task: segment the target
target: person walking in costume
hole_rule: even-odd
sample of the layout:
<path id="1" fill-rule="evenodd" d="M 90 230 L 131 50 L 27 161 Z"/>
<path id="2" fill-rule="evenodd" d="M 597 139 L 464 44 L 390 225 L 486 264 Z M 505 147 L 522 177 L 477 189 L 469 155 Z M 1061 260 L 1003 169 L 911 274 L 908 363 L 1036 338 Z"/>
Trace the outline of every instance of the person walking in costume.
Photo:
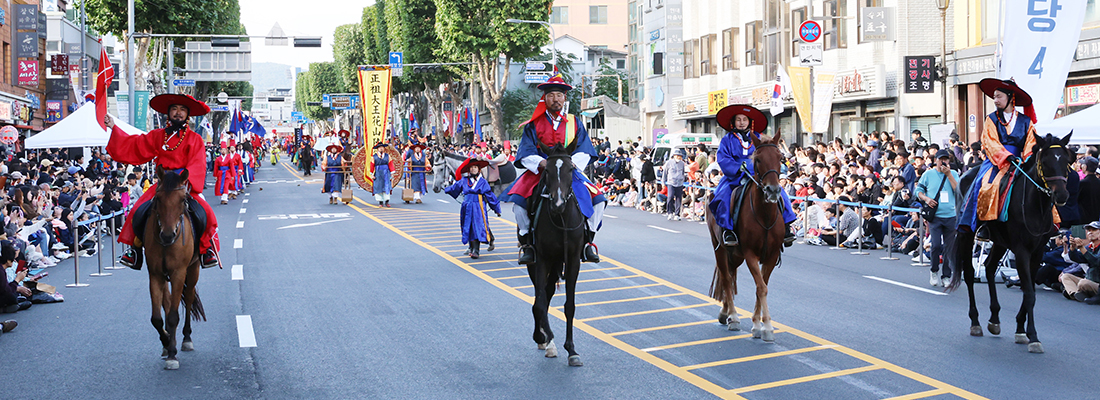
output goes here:
<path id="1" fill-rule="evenodd" d="M 1011 166 L 1031 156 L 1036 134 L 1033 124 L 1037 121 L 1030 95 L 1016 85 L 1015 81 L 987 78 L 979 81 L 979 86 L 985 95 L 993 99 L 996 110 L 986 117 L 981 138 L 981 148 L 987 156 L 980 166 L 977 177 L 966 195 L 961 217 L 958 222 L 959 229 L 977 233 L 977 239 L 988 239 L 988 232 L 984 229 L 978 229 L 981 221 L 997 220 L 1002 204 L 1000 189 L 1002 180 L 1014 176 L 1015 168 Z M 1016 106 L 1024 107 L 1025 113 L 1016 112 Z"/>
<path id="2" fill-rule="evenodd" d="M 716 156 L 716 160 L 724 176 L 716 187 L 713 198 L 709 204 L 710 209 L 718 225 L 723 228 L 723 240 L 726 246 L 736 246 L 740 243 L 736 233 L 740 196 L 734 198 L 734 194 L 741 194 L 736 189 L 746 184 L 754 172 L 753 157 L 756 148 L 752 141 L 752 137 L 759 138 L 761 132 L 765 131 L 768 123 L 767 117 L 760 111 L 754 107 L 746 105 L 729 105 L 720 110 L 716 116 L 718 124 L 728 132 L 722 137 Z M 783 246 L 792 246 L 794 239 L 789 225 L 797 219 L 786 191 L 781 191 L 782 203 L 782 213 L 786 229 Z"/>
<path id="3" fill-rule="evenodd" d="M 489 251 L 494 250 L 493 238 L 489 228 L 488 219 L 488 208 L 492 209 L 499 218 L 501 213 L 499 201 L 481 172 L 488 166 L 488 161 L 480 159 L 468 158 L 460 166 L 456 172 L 456 182 L 444 191 L 457 200 L 462 195 L 462 207 L 460 213 L 460 223 L 462 230 L 462 244 L 469 244 L 468 253 L 473 260 L 479 258 L 481 242 L 489 242 Z"/>
<path id="4" fill-rule="evenodd" d="M 532 264 L 536 258 L 530 231 L 530 218 L 528 214 L 528 201 L 540 179 L 541 173 L 546 164 L 547 155 L 537 148 L 539 144 L 549 147 L 557 145 L 567 146 L 575 141 L 577 145 L 572 157 L 574 167 L 573 190 L 582 213 L 588 219 L 585 234 L 586 245 L 583 254 L 583 262 L 599 262 L 598 250 L 593 242 L 596 231 L 600 228 L 606 201 L 604 196 L 583 173 L 590 161 L 598 155 L 590 140 L 588 132 L 580 120 L 565 110 L 566 94 L 572 88 L 559 73 L 537 87 L 545 92 L 531 119 L 526 122 L 516 156 L 517 162 L 527 171 L 507 190 L 501 201 L 512 201 L 521 248 L 520 264 Z"/>
<path id="5" fill-rule="evenodd" d="M 390 193 L 392 190 L 391 173 L 394 168 L 393 164 L 387 151 L 388 144 L 380 143 L 374 146 L 374 154 L 371 165 L 371 171 L 374 175 L 373 186 L 373 193 L 380 206 L 390 207 Z"/>
<path id="6" fill-rule="evenodd" d="M 409 177 L 413 193 L 414 202 L 418 204 L 422 203 L 422 194 L 425 193 L 426 185 L 426 173 L 429 167 L 429 161 L 424 151 L 426 146 L 418 143 L 411 145 L 406 154 L 406 159 L 409 166 Z"/>
<path id="7" fill-rule="evenodd" d="M 199 242 L 203 269 L 219 265 L 217 253 L 218 244 L 216 215 L 202 196 L 206 175 L 205 146 L 200 135 L 191 130 L 187 124 L 188 118 L 206 115 L 211 109 L 204 103 L 196 100 L 189 95 L 173 94 L 161 94 L 150 100 L 150 108 L 168 116 L 168 127 L 152 130 L 146 134 L 130 135 L 117 126 L 109 115 L 104 118 L 104 122 L 111 133 L 106 149 L 113 159 L 124 164 L 139 165 L 155 160 L 158 166 L 167 170 L 184 169 L 188 171 L 188 181 L 193 207 L 203 209 L 206 218 L 204 230 Z M 134 224 L 143 225 L 148 216 L 152 199 L 156 191 L 155 183 L 138 199 L 127 216 L 117 241 L 131 246 L 120 258 L 120 263 L 134 269 L 141 269 L 140 249 L 141 244 L 135 241 Z"/>
<path id="8" fill-rule="evenodd" d="M 342 157 L 343 147 L 336 143 L 331 143 L 326 148 L 326 155 L 324 161 L 325 180 L 322 193 L 331 193 L 330 200 L 330 204 L 338 204 L 343 186 L 344 172 Z"/>
<path id="9" fill-rule="evenodd" d="M 301 145 L 298 158 L 299 163 L 299 167 L 303 172 L 303 176 L 311 176 L 313 167 L 314 157 L 312 149 L 307 141 Z"/>
<path id="10" fill-rule="evenodd" d="M 235 187 L 236 180 L 234 167 L 234 160 L 226 144 L 222 143 L 219 156 L 214 160 L 214 173 L 216 178 L 215 195 L 220 197 L 221 204 L 228 204 L 229 194 Z"/>

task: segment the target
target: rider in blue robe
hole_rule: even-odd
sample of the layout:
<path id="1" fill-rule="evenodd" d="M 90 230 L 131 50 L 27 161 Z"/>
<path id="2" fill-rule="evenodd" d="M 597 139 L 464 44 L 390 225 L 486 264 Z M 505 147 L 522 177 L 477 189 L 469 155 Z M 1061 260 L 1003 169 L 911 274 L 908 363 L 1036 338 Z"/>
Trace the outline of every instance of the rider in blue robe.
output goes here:
<path id="1" fill-rule="evenodd" d="M 374 146 L 375 153 L 372 160 L 371 169 L 374 178 L 372 187 L 374 196 L 380 207 L 381 206 L 389 207 L 390 193 L 392 189 L 391 176 L 391 172 L 393 169 L 393 164 L 388 153 L 386 151 L 387 144 L 381 143 Z"/>
<path id="2" fill-rule="evenodd" d="M 743 105 L 731 105 L 720 110 L 716 117 L 719 125 L 727 130 L 727 134 L 722 138 L 716 156 L 716 160 L 724 176 L 715 189 L 713 197 L 709 205 L 711 211 L 718 225 L 723 228 L 723 240 L 727 246 L 735 246 L 739 244 L 739 240 L 735 232 L 736 224 L 731 208 L 731 201 L 736 201 L 732 197 L 734 189 L 748 182 L 754 170 L 753 157 L 756 147 L 752 143 L 752 135 L 758 139 L 767 126 L 767 117 L 754 107 Z M 793 211 L 788 194 L 781 190 L 783 218 L 786 226 L 784 246 L 793 245 L 794 237 L 790 229 L 790 224 L 796 220 L 797 216 Z"/>
<path id="3" fill-rule="evenodd" d="M 488 165 L 488 161 L 467 159 L 456 173 L 459 179 L 451 186 L 445 189 L 445 193 L 457 199 L 462 195 L 462 203 L 460 215 L 460 223 L 462 231 L 462 244 L 470 244 L 469 255 L 475 259 L 479 257 L 480 243 L 487 241 L 490 245 L 489 252 L 493 249 L 493 239 L 488 222 L 488 211 L 490 207 L 499 217 L 501 212 L 499 202 L 488 183 L 481 173 L 482 169 Z M 465 171 L 470 171 L 466 177 L 462 176 Z"/>

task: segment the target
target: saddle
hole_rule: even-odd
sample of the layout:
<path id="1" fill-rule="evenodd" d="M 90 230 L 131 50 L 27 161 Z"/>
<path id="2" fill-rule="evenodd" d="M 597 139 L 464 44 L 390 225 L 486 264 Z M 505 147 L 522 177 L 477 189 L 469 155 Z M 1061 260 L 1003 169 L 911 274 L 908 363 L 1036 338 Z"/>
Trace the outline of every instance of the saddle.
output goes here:
<path id="1" fill-rule="evenodd" d="M 732 189 L 730 206 L 731 208 L 731 221 L 735 232 L 738 232 L 738 223 L 746 187 L 749 180 L 748 178 L 742 178 L 740 185 Z"/>
<path id="2" fill-rule="evenodd" d="M 198 242 L 205 231 L 205 227 L 207 222 L 207 216 L 203 207 L 194 197 L 187 196 L 189 214 L 192 224 L 192 229 L 195 241 Z M 139 240 L 144 240 L 144 233 L 145 225 L 150 214 L 151 208 L 153 201 L 148 201 L 134 209 L 132 220 L 132 226 L 135 236 Z"/>
<path id="3" fill-rule="evenodd" d="M 978 195 L 977 204 L 977 219 L 980 221 L 988 221 L 999 220 L 1004 221 L 1001 216 L 1005 216 L 1007 208 L 1008 199 L 1011 194 L 1011 187 L 1016 175 L 1015 171 L 1011 168 L 1007 168 L 998 173 L 995 177 L 992 182 L 985 183 L 985 177 L 979 177 L 975 182 L 981 185 Z"/>

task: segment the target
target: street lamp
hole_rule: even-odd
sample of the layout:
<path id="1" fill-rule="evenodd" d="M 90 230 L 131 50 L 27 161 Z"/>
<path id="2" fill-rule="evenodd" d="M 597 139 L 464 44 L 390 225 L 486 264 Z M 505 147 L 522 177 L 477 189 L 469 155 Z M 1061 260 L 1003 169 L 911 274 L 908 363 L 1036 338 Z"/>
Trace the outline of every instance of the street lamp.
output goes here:
<path id="1" fill-rule="evenodd" d="M 941 89 L 943 100 L 943 106 L 942 123 L 947 124 L 947 78 L 946 55 L 946 13 L 949 6 L 949 0 L 937 0 L 937 6 L 941 13 L 941 32 L 942 36 L 941 47 Z"/>
<path id="2" fill-rule="evenodd" d="M 511 18 L 504 21 L 510 23 L 517 23 L 538 24 L 545 25 L 548 29 L 550 34 L 550 38 L 552 49 L 552 63 L 554 67 L 554 72 L 557 72 L 556 57 L 556 49 L 555 36 L 554 31 L 551 24 L 545 21 L 525 20 Z"/>

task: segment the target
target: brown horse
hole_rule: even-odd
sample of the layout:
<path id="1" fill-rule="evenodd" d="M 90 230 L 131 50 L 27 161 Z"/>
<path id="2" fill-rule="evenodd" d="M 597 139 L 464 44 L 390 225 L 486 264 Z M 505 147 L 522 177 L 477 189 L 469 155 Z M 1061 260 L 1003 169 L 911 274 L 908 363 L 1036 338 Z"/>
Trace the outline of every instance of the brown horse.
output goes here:
<path id="1" fill-rule="evenodd" d="M 183 331 L 184 337 L 181 347 L 183 351 L 190 351 L 194 349 L 191 337 L 190 319 L 206 320 L 202 304 L 196 291 L 200 268 L 200 256 L 196 233 L 190 217 L 190 189 L 187 169 L 164 171 L 159 165 L 156 169 L 158 183 L 151 207 L 151 215 L 145 222 L 143 238 L 146 263 L 148 267 L 152 308 L 151 322 L 159 334 L 163 347 L 162 357 L 166 357 L 165 369 L 173 370 L 179 368 L 175 334 L 180 320 L 179 308 L 182 297 L 186 312 Z"/>
<path id="2" fill-rule="evenodd" d="M 740 322 L 734 307 L 733 299 L 737 292 L 736 280 L 738 267 L 745 262 L 756 284 L 756 302 L 752 318 L 753 324 L 752 333 L 754 338 L 760 338 L 768 342 L 774 341 L 774 330 L 767 304 L 768 281 L 779 260 L 783 245 L 784 225 L 780 208 L 781 190 L 779 183 L 779 170 L 782 158 L 778 145 L 780 135 L 765 141 L 750 134 L 756 149 L 752 157 L 754 168 L 752 177 L 743 189 L 745 193 L 742 200 L 742 208 L 737 221 L 737 232 L 740 239 L 739 247 L 727 248 L 724 244 L 722 230 L 708 207 L 706 217 L 716 260 L 716 267 L 709 294 L 723 305 L 718 318 L 720 323 L 726 324 L 730 331 L 740 331 Z"/>

